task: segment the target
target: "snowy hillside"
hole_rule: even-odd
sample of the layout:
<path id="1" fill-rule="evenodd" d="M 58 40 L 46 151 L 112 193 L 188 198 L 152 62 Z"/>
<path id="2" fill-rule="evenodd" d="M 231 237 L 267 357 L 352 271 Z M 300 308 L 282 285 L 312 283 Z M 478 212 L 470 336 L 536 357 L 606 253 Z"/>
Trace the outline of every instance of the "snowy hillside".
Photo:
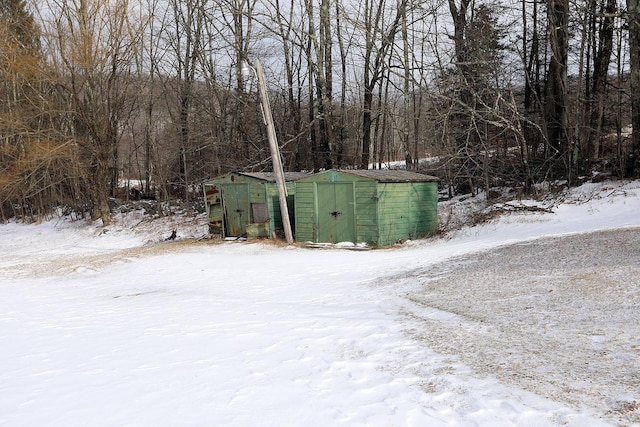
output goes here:
<path id="1" fill-rule="evenodd" d="M 567 426 L 640 425 L 640 182 L 589 184 L 548 202 L 521 201 L 470 212 L 478 203 L 470 199 L 440 206 L 454 232 L 385 249 L 354 251 L 336 247 L 318 249 L 261 242 L 227 242 L 196 239 L 207 233 L 204 217 L 169 217 L 151 222 L 139 212 L 119 216 L 112 227 L 58 219 L 37 225 L 7 224 L 0 228 L 0 426 Z M 494 218 L 472 228 L 454 226 L 461 215 Z M 176 229 L 178 240 L 164 241 Z M 491 211 L 512 212 L 494 216 Z"/>

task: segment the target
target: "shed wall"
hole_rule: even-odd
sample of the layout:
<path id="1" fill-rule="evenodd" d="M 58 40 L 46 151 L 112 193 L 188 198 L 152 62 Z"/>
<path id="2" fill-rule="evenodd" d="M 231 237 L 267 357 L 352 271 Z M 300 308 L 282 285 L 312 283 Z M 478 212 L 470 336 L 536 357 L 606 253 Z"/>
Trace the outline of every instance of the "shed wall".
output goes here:
<path id="1" fill-rule="evenodd" d="M 276 183 L 240 174 L 230 173 L 204 183 L 205 201 L 208 210 L 209 232 L 213 234 L 221 234 L 226 237 L 235 234 L 241 234 L 246 231 L 256 236 L 273 237 L 277 231 L 283 229 L 277 187 Z M 226 228 L 229 222 L 238 220 L 234 210 L 239 209 L 244 211 L 242 229 L 240 233 L 230 233 Z M 294 221 L 293 213 L 295 200 L 294 196 L 296 189 L 294 182 L 287 182 L 286 185 L 289 195 L 287 199 L 291 221 Z M 236 199 L 235 194 L 239 194 L 240 188 L 246 188 L 247 195 L 246 203 Z M 263 218 L 256 218 L 255 212 L 266 212 L 267 221 L 257 225 L 255 221 Z M 225 205 L 234 205 L 240 203 L 244 205 L 231 207 L 231 212 L 225 213 Z M 263 209 L 254 205 L 263 205 Z M 225 201 L 225 196 L 231 199 Z"/>
<path id="2" fill-rule="evenodd" d="M 356 221 L 356 230 L 357 242 L 361 242 L 373 244 L 378 244 L 378 223 L 379 225 L 378 211 L 379 207 L 378 183 L 374 181 L 361 181 L 355 183 L 355 199 Z"/>
<path id="3" fill-rule="evenodd" d="M 317 216 L 316 182 L 296 182 L 295 207 L 295 218 L 296 216 L 295 226 L 296 240 L 304 242 L 306 241 L 317 242 L 316 232 Z"/>
<path id="4" fill-rule="evenodd" d="M 327 206 L 319 206 L 319 198 L 318 191 L 327 192 L 331 187 L 330 181 L 342 186 L 349 185 L 353 194 L 352 198 L 348 200 L 337 199 L 336 204 L 341 212 L 341 219 L 347 215 L 354 215 L 351 220 L 355 229 L 343 231 L 340 235 L 334 237 L 335 242 L 350 240 L 361 242 L 376 243 L 378 235 L 377 230 L 377 219 L 376 181 L 353 181 L 352 177 L 321 176 L 317 181 L 296 182 L 295 209 L 296 240 L 318 242 L 318 238 L 328 234 L 327 230 L 318 230 L 320 222 L 320 215 L 329 215 Z M 343 180 L 339 178 L 347 178 Z"/>
<path id="5" fill-rule="evenodd" d="M 318 206 L 319 199 L 326 200 L 326 194 L 321 198 L 318 193 L 330 191 L 330 183 L 341 185 L 349 184 L 353 186 L 353 208 L 355 215 L 355 243 L 363 242 L 374 245 L 387 246 L 403 240 L 421 238 L 435 231 L 437 226 L 437 182 L 380 182 L 332 172 L 296 182 L 296 203 L 295 207 L 296 219 L 296 240 L 317 242 L 328 233 L 323 230 L 318 230 L 325 222 L 319 222 L 319 215 L 325 214 L 326 206 Z M 348 239 L 337 237 L 338 242 Z"/>
<path id="6" fill-rule="evenodd" d="M 277 231 L 284 229 L 280 207 L 279 197 L 277 184 L 270 182 L 265 184 L 265 187 L 267 192 L 265 197 L 270 215 L 269 228 L 271 238 Z M 292 229 L 294 229 L 295 219 L 295 204 L 296 200 L 295 196 L 297 189 L 294 182 L 286 182 L 285 185 L 287 189 L 287 205 Z"/>
<path id="7" fill-rule="evenodd" d="M 379 234 L 378 245 L 383 246 L 393 244 L 402 240 L 420 238 L 435 231 L 437 224 L 437 184 L 432 182 L 410 182 L 406 183 L 380 183 L 378 189 L 380 197 L 378 208 L 378 224 Z"/>

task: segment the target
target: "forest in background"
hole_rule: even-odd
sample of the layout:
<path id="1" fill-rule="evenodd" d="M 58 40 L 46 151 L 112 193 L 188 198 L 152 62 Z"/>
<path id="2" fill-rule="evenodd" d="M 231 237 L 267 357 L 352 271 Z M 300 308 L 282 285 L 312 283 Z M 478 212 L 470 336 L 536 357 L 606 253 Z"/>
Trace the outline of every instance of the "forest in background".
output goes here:
<path id="1" fill-rule="evenodd" d="M 269 95 L 285 171 L 315 171 L 332 168 L 378 168 L 391 161 L 404 160 L 406 168 L 438 176 L 448 193 L 488 191 L 494 186 L 508 186 L 532 193 L 539 183 L 560 180 L 570 185 L 591 176 L 638 177 L 640 173 L 640 5 L 638 0 L 525 0 L 506 2 L 474 0 L 288 0 L 106 0 L 0 0 L 0 215 L 3 221 L 13 217 L 34 220 L 61 206 L 110 223 L 109 198 L 146 197 L 159 200 L 196 198 L 202 181 L 229 171 L 268 171 L 271 164 L 255 76 L 244 76 L 242 66 L 259 59 L 266 70 Z"/>

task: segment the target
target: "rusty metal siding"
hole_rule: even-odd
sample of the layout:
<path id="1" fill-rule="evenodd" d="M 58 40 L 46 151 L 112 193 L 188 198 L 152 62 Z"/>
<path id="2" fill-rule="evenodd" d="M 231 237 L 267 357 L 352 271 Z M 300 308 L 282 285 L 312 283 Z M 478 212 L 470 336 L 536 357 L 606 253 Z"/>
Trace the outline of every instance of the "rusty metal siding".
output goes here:
<path id="1" fill-rule="evenodd" d="M 224 234 L 222 201 L 220 191 L 219 183 L 215 182 L 209 182 L 204 184 L 204 193 L 205 205 L 207 208 L 209 228 L 209 233 L 214 234 Z"/>
<path id="2" fill-rule="evenodd" d="M 233 183 L 220 185 L 222 197 L 225 223 L 225 237 L 240 237 L 246 234 L 247 225 L 253 222 L 251 217 L 250 198 L 250 183 Z"/>
<path id="3" fill-rule="evenodd" d="M 220 234 L 224 237 L 238 237 L 246 235 L 253 237 L 274 237 L 278 231 L 283 229 L 275 177 L 272 173 L 249 173 L 233 172 L 213 179 L 204 183 L 205 198 L 209 219 L 209 232 L 213 234 Z M 293 182 L 287 182 L 286 186 L 289 194 L 288 199 L 291 220 L 294 221 L 292 215 L 294 203 L 295 186 Z M 293 180 L 309 174 L 291 173 L 285 173 L 285 179 Z M 260 205 L 266 206 L 266 220 Z M 257 218 L 253 212 L 261 212 Z"/>

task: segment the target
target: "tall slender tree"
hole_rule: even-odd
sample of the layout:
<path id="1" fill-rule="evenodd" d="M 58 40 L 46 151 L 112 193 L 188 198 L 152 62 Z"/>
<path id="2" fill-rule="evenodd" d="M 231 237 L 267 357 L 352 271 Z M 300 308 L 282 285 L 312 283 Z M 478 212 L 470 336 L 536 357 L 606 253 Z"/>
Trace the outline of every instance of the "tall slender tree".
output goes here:
<path id="1" fill-rule="evenodd" d="M 305 0 L 305 6 L 309 24 L 309 41 L 311 50 L 307 52 L 309 59 L 310 72 L 314 82 L 316 95 L 315 102 L 317 113 L 313 120 L 317 125 L 317 135 L 319 139 L 315 145 L 317 149 L 315 154 L 319 159 L 318 167 L 330 169 L 337 160 L 335 153 L 336 147 L 335 130 L 333 116 L 333 74 L 332 41 L 330 5 L 330 0 L 321 0 L 317 20 L 313 1 Z M 316 31 L 316 21 L 318 29 Z"/>
<path id="2" fill-rule="evenodd" d="M 408 0 L 401 0 L 397 2 L 392 19 L 387 26 L 383 26 L 386 2 L 382 0 L 375 4 L 369 0 L 365 0 L 364 19 L 365 40 L 362 73 L 363 98 L 362 111 L 362 134 L 360 168 L 367 169 L 370 161 L 372 138 L 372 129 L 374 117 L 374 96 L 376 87 L 381 83 L 392 47 L 396 37 L 401 29 L 402 18 L 408 6 Z"/>
<path id="3" fill-rule="evenodd" d="M 627 0 L 627 22 L 629 34 L 629 46 L 631 71 L 630 80 L 630 90 L 632 122 L 632 141 L 634 160 L 634 164 L 630 168 L 636 176 L 640 174 L 640 1 L 636 0 Z"/>
<path id="4" fill-rule="evenodd" d="M 593 61 L 593 72 L 592 74 L 590 95 L 587 99 L 589 103 L 588 114 L 590 126 L 588 126 L 589 134 L 587 141 L 587 150 L 586 157 L 592 161 L 599 159 L 600 149 L 600 143 L 604 118 L 605 108 L 605 99 L 611 59 L 613 48 L 614 18 L 617 8 L 617 4 L 616 0 L 607 0 L 602 4 L 600 12 L 595 15 L 599 17 L 595 53 Z"/>
<path id="5" fill-rule="evenodd" d="M 566 161 L 569 147 L 567 108 L 568 98 L 567 76 L 568 54 L 568 44 L 569 34 L 568 30 L 569 16 L 569 0 L 549 0 L 547 7 L 547 13 L 549 24 L 549 39 L 551 55 L 547 77 L 547 84 L 545 104 L 547 136 L 550 147 L 553 151 L 552 156 Z"/>
<path id="6" fill-rule="evenodd" d="M 178 139 L 178 180 L 177 184 L 181 190 L 182 197 L 188 201 L 190 196 L 190 186 L 191 182 L 188 156 L 191 151 L 192 125 L 191 117 L 193 108 L 195 94 L 196 72 L 198 64 L 198 59 L 201 52 L 205 18 L 203 0 L 193 0 L 183 1 L 171 0 L 170 5 L 173 13 L 172 17 L 175 31 L 170 40 L 172 52 L 175 56 L 175 65 L 174 69 L 177 88 L 177 107 L 172 113 Z"/>

